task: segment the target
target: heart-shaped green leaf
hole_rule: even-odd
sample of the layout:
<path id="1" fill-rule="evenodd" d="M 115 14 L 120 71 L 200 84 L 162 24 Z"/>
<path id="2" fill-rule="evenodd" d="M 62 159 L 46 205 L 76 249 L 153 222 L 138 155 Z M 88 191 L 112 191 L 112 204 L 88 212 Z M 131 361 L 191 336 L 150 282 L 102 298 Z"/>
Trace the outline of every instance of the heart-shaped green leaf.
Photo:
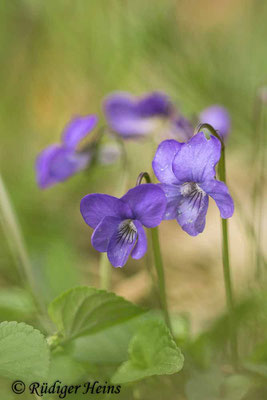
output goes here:
<path id="1" fill-rule="evenodd" d="M 101 330 L 120 323 L 143 313 L 143 309 L 110 292 L 89 287 L 77 287 L 64 293 L 53 301 L 49 307 L 49 314 L 51 318 L 56 325 L 59 331 L 64 337 L 67 340 L 73 339 L 85 335 L 97 332 Z"/>
<path id="2" fill-rule="evenodd" d="M 2 322 L 0 325 L 0 376 L 15 379 L 20 379 L 29 382 L 36 380 L 44 379 L 47 376 L 49 364 L 49 349 L 46 341 L 43 335 L 37 330 L 30 326 L 23 323 L 11 322 Z"/>
<path id="3" fill-rule="evenodd" d="M 183 356 L 173 340 L 169 331 L 165 324 L 159 321 L 148 321 L 140 328 L 132 339 L 129 345 L 129 360 L 122 364 L 113 376 L 112 381 L 114 383 L 124 383 L 131 382 L 155 375 L 173 374 L 181 370 L 184 360 Z"/>

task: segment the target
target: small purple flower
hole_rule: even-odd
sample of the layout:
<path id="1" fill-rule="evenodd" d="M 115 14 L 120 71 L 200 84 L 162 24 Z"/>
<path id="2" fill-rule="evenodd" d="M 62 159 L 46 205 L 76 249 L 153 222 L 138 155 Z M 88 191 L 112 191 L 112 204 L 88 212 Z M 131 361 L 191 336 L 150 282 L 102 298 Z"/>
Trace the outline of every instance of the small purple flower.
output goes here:
<path id="1" fill-rule="evenodd" d="M 222 106 L 218 105 L 214 105 L 205 109 L 200 113 L 199 118 L 200 123 L 207 123 L 211 125 L 219 134 L 222 138 L 224 140 L 226 139 L 230 131 L 231 127 L 231 121 L 230 116 L 227 110 Z"/>
<path id="2" fill-rule="evenodd" d="M 217 137 L 211 135 L 209 139 L 206 138 L 203 132 L 199 132 L 186 143 L 182 144 L 174 140 L 167 140 L 162 142 L 159 146 L 157 150 L 152 164 L 155 174 L 161 183 L 160 186 L 164 191 L 167 199 L 167 205 L 164 220 L 175 219 L 186 232 L 192 236 L 195 236 L 204 231 L 207 210 L 208 208 L 209 196 L 214 199 L 219 209 L 222 218 L 230 218 L 234 210 L 234 204 L 227 187 L 224 183 L 215 179 L 215 167 L 220 158 L 221 144 Z"/>
<path id="3" fill-rule="evenodd" d="M 68 123 L 63 132 L 62 137 L 61 144 L 51 145 L 41 152 L 37 158 L 36 163 L 36 168 L 37 180 L 39 187 L 43 189 L 65 180 L 77 172 L 84 169 L 89 165 L 91 158 L 90 150 L 84 151 L 79 151 L 78 147 L 80 143 L 96 126 L 98 119 L 96 115 L 90 115 L 86 116 L 78 116 L 74 118 Z"/>
<path id="4" fill-rule="evenodd" d="M 107 96 L 104 102 L 104 111 L 108 123 L 112 130 L 120 135 L 125 139 L 137 138 L 141 138 L 155 131 L 160 131 L 163 137 L 174 137 L 178 140 L 183 142 L 188 140 L 193 134 L 193 128 L 190 122 L 176 111 L 168 96 L 160 92 L 153 92 L 141 97 L 137 97 L 128 93 L 118 92 Z"/>
<path id="5" fill-rule="evenodd" d="M 172 112 L 172 106 L 169 99 L 165 94 L 158 92 L 154 92 L 142 97 L 135 97 L 128 93 L 120 92 L 109 95 L 104 101 L 104 110 L 107 121 L 112 130 L 116 132 L 125 139 L 132 138 L 142 137 L 152 132 L 157 128 L 159 120 L 163 120 L 170 116 Z"/>
<path id="6" fill-rule="evenodd" d="M 84 197 L 81 201 L 80 210 L 85 221 L 94 231 L 91 239 L 93 247 L 100 252 L 107 252 L 108 258 L 111 263 L 114 267 L 123 267 L 127 261 L 130 254 L 135 259 L 139 259 L 143 257 L 147 249 L 147 241 L 145 232 L 143 226 L 150 228 L 154 227 L 160 224 L 166 208 L 166 199 L 164 193 L 158 185 L 150 184 L 142 184 L 130 189 L 121 199 L 104 194 L 90 194 Z"/>

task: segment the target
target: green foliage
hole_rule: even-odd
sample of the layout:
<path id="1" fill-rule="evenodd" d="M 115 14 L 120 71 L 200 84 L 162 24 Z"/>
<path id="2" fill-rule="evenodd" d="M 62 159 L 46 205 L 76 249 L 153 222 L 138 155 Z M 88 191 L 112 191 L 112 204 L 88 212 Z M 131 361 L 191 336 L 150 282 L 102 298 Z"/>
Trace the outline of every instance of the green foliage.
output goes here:
<path id="1" fill-rule="evenodd" d="M 88 362 L 98 365 L 117 365 L 127 360 L 128 356 L 128 349 L 129 343 L 134 334 L 144 321 L 152 317 L 147 314 L 143 314 L 129 320 L 114 326 L 112 326 L 96 333 L 77 338 L 71 344 L 71 353 L 76 360 L 83 362 Z"/>
<path id="2" fill-rule="evenodd" d="M 49 362 L 49 351 L 47 343 L 43 335 L 37 330 L 30 326 L 23 323 L 11 322 L 2 322 L 0 325 L 0 376 L 14 379 L 18 378 L 28 382 L 35 380 L 46 378 L 48 372 Z"/>
<path id="3" fill-rule="evenodd" d="M 17 288 L 10 288 L 8 289 L 2 289 L 0 292 L 0 320 L 19 321 L 28 320 L 33 317 L 36 311 L 34 303 L 32 298 L 30 294 L 25 290 Z"/>
<path id="4" fill-rule="evenodd" d="M 166 326 L 162 322 L 156 321 L 148 321 L 139 329 L 132 339 L 129 345 L 129 360 L 121 365 L 112 378 L 112 383 L 122 383 L 131 382 L 155 375 L 173 374 L 180 371 L 182 369 L 184 360 L 183 356 L 173 340 Z"/>
<path id="5" fill-rule="evenodd" d="M 56 351 L 52 353 L 48 378 L 48 383 L 52 384 L 57 380 L 59 380 L 65 384 L 70 385 L 78 382 L 82 380 L 87 380 L 88 376 L 86 370 L 82 365 L 71 358 L 66 352 L 61 350 L 62 351 Z"/>
<path id="6" fill-rule="evenodd" d="M 120 323 L 143 313 L 145 311 L 139 307 L 112 293 L 89 287 L 77 287 L 66 292 L 52 302 L 49 307 L 49 315 L 58 328 L 59 333 L 63 335 L 64 339 L 69 340 L 85 335 L 90 334 Z"/>
<path id="7" fill-rule="evenodd" d="M 69 352 L 70 358 L 67 357 L 66 362 L 70 370 L 75 363 L 87 363 L 94 365 L 113 366 L 125 361 L 119 368 L 113 377 L 114 383 L 125 383 L 143 379 L 150 376 L 156 375 L 173 374 L 179 371 L 183 365 L 183 357 L 166 326 L 157 315 L 144 312 L 141 308 L 112 293 L 88 287 L 77 287 L 66 292 L 52 302 L 49 307 L 49 314 L 59 330 L 59 334 L 63 335 L 62 343 L 67 342 L 65 349 Z M 53 359 L 52 366 L 57 362 L 64 362 L 64 353 Z M 126 361 L 127 357 L 126 348 L 128 348 L 129 360 Z"/>
<path id="8" fill-rule="evenodd" d="M 70 352 L 75 360 L 83 362 L 89 362 L 99 366 L 108 365 L 113 365 L 115 366 L 127 360 L 128 358 L 128 347 L 130 342 L 137 330 L 141 328 L 144 323 L 156 321 L 163 321 L 161 314 L 150 311 L 148 312 L 137 316 L 114 326 L 112 326 L 96 333 L 80 337 L 72 341 L 69 347 Z M 175 319 L 175 327 L 174 331 L 176 340 L 178 335 L 179 342 L 183 342 L 185 334 L 184 330 L 185 326 L 185 321 L 177 316 Z"/>

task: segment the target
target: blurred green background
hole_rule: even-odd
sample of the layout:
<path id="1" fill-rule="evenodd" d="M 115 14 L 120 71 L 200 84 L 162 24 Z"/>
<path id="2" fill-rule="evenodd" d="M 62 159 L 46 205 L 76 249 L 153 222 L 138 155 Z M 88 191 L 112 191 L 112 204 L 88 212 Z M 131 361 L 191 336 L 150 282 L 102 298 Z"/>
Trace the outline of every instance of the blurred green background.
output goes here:
<path id="1" fill-rule="evenodd" d="M 120 179 L 120 164 L 96 167 L 46 191 L 40 191 L 36 185 L 34 165 L 37 154 L 46 146 L 58 141 L 64 126 L 74 114 L 102 113 L 101 104 L 103 97 L 113 90 L 125 90 L 138 95 L 154 89 L 167 92 L 186 116 L 191 117 L 210 104 L 218 103 L 227 107 L 232 117 L 233 127 L 227 149 L 229 184 L 239 195 L 245 209 L 248 204 L 246 192 L 251 185 L 253 171 L 249 167 L 254 137 L 252 117 L 254 99 L 257 88 L 265 83 L 267 68 L 266 40 L 267 36 L 267 2 L 258 0 L 179 0 L 128 1 L 124 0 L 2 0 L 0 4 L 0 47 L 1 51 L 0 78 L 1 95 L 0 100 L 0 162 L 1 172 L 20 221 L 40 290 L 48 302 L 63 290 L 81 283 L 98 285 L 99 255 L 90 245 L 91 230 L 84 224 L 79 212 L 79 201 L 85 194 L 98 191 L 116 195 Z M 202 322 L 216 314 L 217 310 L 225 307 L 220 256 L 220 237 L 218 213 L 211 207 L 205 233 L 198 238 L 190 238 L 173 223 L 163 223 L 161 230 L 163 252 L 167 267 L 167 282 L 169 299 L 173 310 L 190 312 L 198 330 Z M 122 270 L 112 270 L 113 289 L 135 301 L 148 302 L 149 293 L 144 260 L 138 262 L 132 261 Z M 246 235 L 242 226 L 242 218 L 237 214 L 231 223 L 234 276 L 243 285 L 250 273 L 250 260 L 247 256 Z M 149 169 L 155 147 L 146 144 L 129 142 L 126 146 L 129 153 L 131 172 L 127 188 L 132 186 L 141 169 Z M 0 285 L 4 288 L 22 286 L 2 231 L 0 231 Z"/>
<path id="2" fill-rule="evenodd" d="M 229 110 L 232 120 L 232 131 L 227 144 L 227 163 L 228 183 L 236 204 L 236 212 L 230 222 L 230 244 L 235 293 L 238 299 L 246 299 L 238 308 L 238 321 L 243 324 L 239 339 L 243 358 L 247 357 L 255 343 L 260 343 L 250 358 L 265 365 L 258 373 L 266 379 L 267 348 L 266 343 L 266 297 L 245 301 L 255 288 L 255 257 L 249 224 L 253 219 L 250 194 L 256 177 L 255 128 L 252 115 L 257 88 L 267 85 L 267 1 L 261 0 L 75 0 L 1 0 L 0 5 L 0 139 L 0 170 L 19 220 L 30 257 L 38 290 L 47 303 L 64 290 L 80 284 L 99 286 L 99 255 L 90 244 L 91 230 L 80 217 L 79 204 L 82 197 L 90 192 L 103 192 L 116 195 L 121 191 L 121 162 L 108 166 L 97 166 L 47 190 L 41 191 L 36 184 L 34 164 L 37 154 L 47 146 L 58 141 L 65 124 L 76 114 L 99 113 L 103 125 L 102 98 L 114 90 L 128 91 L 137 95 L 153 90 L 165 91 L 187 117 L 195 117 L 205 107 L 215 103 L 222 104 Z M 182 346 L 190 330 L 194 335 L 206 330 L 226 309 L 221 260 L 219 212 L 211 203 L 204 233 L 196 238 L 190 237 L 178 227 L 175 221 L 164 221 L 159 229 L 166 271 L 168 300 L 172 312 L 180 315 L 174 328 Z M 21 290 L 24 284 L 16 268 L 16 263 L 4 234 L 4 229 L 0 229 L 0 320 L 22 320 L 38 326 L 31 299 L 26 292 Z M 206 367 L 208 360 L 217 358 L 219 343 L 225 343 L 225 321 L 222 317 L 211 331 L 200 336 L 188 351 L 183 377 L 170 384 L 168 379 L 149 381 L 152 389 L 151 399 L 156 392 L 160 399 L 162 382 L 167 386 L 173 399 L 181 380 L 196 372 L 195 366 Z M 137 303 L 157 308 L 155 296 L 151 295 L 151 283 L 144 259 L 139 261 L 129 260 L 124 269 L 112 269 L 112 290 Z M 156 148 L 156 142 L 129 142 L 125 143 L 130 162 L 127 189 L 134 185 L 139 172 L 145 170 L 151 171 L 151 161 Z M 212 363 L 210 371 L 201 373 L 189 384 L 190 400 L 215 400 L 211 383 L 216 380 L 217 370 Z M 134 389 L 134 398 L 149 397 L 150 387 L 145 380 L 140 389 Z M 266 398 L 266 389 L 245 399 L 256 400 Z M 246 382 L 241 379 L 237 386 L 246 391 Z M 266 227 L 266 205 L 264 212 L 259 215 Z M 192 361 L 190 357 L 194 359 L 195 365 L 188 375 L 188 367 Z M 244 398 L 233 395 L 229 400 L 239 400 Z M 266 239 L 266 228 L 262 234 L 262 244 Z M 203 388 L 204 397 L 197 397 Z"/>

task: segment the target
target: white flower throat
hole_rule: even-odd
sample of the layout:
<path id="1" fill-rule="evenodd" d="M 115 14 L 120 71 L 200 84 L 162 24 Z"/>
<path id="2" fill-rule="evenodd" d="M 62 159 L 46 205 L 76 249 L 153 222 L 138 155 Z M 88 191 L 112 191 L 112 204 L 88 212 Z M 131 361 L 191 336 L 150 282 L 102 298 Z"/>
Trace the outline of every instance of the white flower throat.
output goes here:
<path id="1" fill-rule="evenodd" d="M 188 199 L 186 203 L 187 204 L 187 208 L 188 210 L 192 210 L 196 208 L 199 212 L 203 205 L 203 201 L 202 201 L 205 195 L 205 193 L 200 187 L 197 183 L 193 182 L 186 182 L 188 183 L 184 183 L 181 187 L 181 193 L 184 198 L 184 199 L 180 204 L 180 206 L 184 203 L 186 199 Z M 182 211 L 179 207 L 178 214 L 178 215 L 182 213 Z"/>
<path id="2" fill-rule="evenodd" d="M 200 188 L 200 187 L 197 183 L 193 182 L 185 182 L 181 187 L 181 194 L 185 197 L 190 197 L 195 195 L 199 193 L 202 195 L 206 193 Z"/>
<path id="3" fill-rule="evenodd" d="M 129 243 L 129 244 L 133 243 L 136 237 L 137 231 L 136 227 L 131 219 L 126 219 L 120 223 L 118 228 L 117 239 L 118 243 L 124 244 L 125 243 Z"/>

